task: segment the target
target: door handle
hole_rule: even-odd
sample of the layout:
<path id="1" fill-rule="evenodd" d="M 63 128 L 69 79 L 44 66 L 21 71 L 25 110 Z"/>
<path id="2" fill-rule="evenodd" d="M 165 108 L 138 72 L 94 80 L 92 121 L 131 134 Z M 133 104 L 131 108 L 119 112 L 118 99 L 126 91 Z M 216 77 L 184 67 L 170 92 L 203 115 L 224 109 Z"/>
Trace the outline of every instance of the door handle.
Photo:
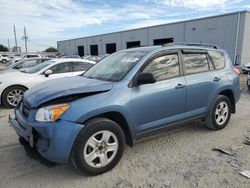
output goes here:
<path id="1" fill-rule="evenodd" d="M 213 81 L 217 82 L 221 79 L 219 77 L 214 77 Z"/>
<path id="2" fill-rule="evenodd" d="M 180 89 L 185 87 L 185 85 L 184 84 L 180 84 L 180 83 L 176 85 L 175 88 L 176 89 Z"/>

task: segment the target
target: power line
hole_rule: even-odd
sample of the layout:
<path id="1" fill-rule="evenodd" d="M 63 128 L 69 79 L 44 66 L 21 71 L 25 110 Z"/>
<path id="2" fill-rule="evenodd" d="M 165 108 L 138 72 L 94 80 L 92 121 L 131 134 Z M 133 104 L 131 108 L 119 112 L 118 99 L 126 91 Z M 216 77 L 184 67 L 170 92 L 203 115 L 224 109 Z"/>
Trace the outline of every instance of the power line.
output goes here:
<path id="1" fill-rule="evenodd" d="M 42 44 L 32 41 L 29 39 L 26 40 L 34 45 L 44 47 L 50 47 L 50 46 Z"/>

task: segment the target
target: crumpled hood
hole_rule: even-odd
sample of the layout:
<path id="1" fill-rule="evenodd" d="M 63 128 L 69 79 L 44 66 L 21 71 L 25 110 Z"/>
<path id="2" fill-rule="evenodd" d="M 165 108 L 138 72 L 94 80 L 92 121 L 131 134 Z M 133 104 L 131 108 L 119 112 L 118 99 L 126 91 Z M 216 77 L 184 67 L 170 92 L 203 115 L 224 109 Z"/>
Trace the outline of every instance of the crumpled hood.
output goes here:
<path id="1" fill-rule="evenodd" d="M 28 90 L 24 95 L 24 100 L 30 107 L 34 108 L 44 103 L 61 97 L 73 95 L 77 94 L 81 94 L 95 92 L 101 92 L 110 90 L 112 88 L 113 84 L 112 82 L 100 81 L 101 80 L 90 79 L 79 76 L 75 76 L 73 77 L 69 77 L 56 79 L 44 82 Z"/>

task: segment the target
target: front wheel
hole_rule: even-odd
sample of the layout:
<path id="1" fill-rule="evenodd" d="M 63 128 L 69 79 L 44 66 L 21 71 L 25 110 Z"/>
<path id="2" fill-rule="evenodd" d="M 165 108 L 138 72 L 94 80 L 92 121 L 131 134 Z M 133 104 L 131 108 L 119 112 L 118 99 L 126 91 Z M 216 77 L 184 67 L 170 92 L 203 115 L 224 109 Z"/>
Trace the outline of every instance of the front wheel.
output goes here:
<path id="1" fill-rule="evenodd" d="M 231 102 L 226 96 L 220 95 L 219 95 L 216 100 L 213 106 L 210 110 L 208 114 L 205 122 L 208 128 L 215 130 L 220 130 L 226 127 L 229 121 L 231 116 L 232 108 Z"/>
<path id="2" fill-rule="evenodd" d="M 114 122 L 108 119 L 104 118 L 96 118 L 85 123 L 86 127 L 82 130 L 77 138 L 73 148 L 71 156 L 71 160 L 74 166 L 82 172 L 86 174 L 94 176 L 95 175 L 101 174 L 106 172 L 113 168 L 120 160 L 123 154 L 125 145 L 125 137 L 123 132 L 120 126 Z"/>
<path id="3" fill-rule="evenodd" d="M 4 91 L 2 95 L 2 102 L 5 107 L 9 108 L 13 108 L 17 106 L 17 105 L 21 100 L 25 91 L 28 89 L 22 86 L 11 86 L 4 90 Z"/>
<path id="4" fill-rule="evenodd" d="M 2 61 L 3 64 L 6 64 L 7 62 L 6 58 L 5 60 L 4 58 Z"/>

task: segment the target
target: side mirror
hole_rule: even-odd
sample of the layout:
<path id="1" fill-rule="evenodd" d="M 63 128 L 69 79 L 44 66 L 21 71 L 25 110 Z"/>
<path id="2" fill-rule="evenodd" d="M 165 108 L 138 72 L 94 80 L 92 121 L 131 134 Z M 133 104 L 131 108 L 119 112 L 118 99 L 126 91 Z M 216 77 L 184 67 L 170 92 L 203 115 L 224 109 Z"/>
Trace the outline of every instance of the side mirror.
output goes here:
<path id="1" fill-rule="evenodd" d="M 52 70 L 49 69 L 44 72 L 45 77 L 47 77 L 53 73 Z"/>
<path id="2" fill-rule="evenodd" d="M 140 85 L 154 83 L 156 82 L 156 80 L 153 74 L 151 73 L 142 73 L 138 76 L 137 81 L 138 85 Z"/>

